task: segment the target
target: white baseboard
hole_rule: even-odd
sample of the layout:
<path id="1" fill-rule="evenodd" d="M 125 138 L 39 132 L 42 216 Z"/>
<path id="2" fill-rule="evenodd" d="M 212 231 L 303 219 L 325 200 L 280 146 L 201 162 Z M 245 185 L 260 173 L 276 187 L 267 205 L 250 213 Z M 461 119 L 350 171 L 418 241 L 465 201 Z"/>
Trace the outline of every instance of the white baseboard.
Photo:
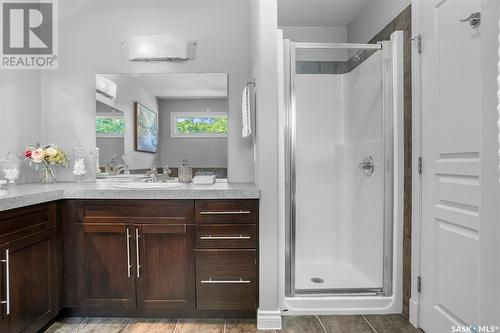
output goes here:
<path id="1" fill-rule="evenodd" d="M 282 323 L 281 312 L 279 311 L 264 311 L 259 309 L 257 313 L 257 326 L 258 330 L 280 330 L 282 327 Z"/>
<path id="2" fill-rule="evenodd" d="M 416 302 L 412 299 L 410 299 L 409 304 L 409 320 L 411 324 L 417 328 L 418 328 L 418 303 Z"/>

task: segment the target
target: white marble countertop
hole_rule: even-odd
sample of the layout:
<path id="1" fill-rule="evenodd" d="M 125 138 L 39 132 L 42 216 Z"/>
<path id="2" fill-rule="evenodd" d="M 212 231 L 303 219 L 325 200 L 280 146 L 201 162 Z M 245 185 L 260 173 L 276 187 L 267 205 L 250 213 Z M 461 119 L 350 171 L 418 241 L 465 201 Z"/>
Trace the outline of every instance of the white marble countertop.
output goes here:
<path id="1" fill-rule="evenodd" d="M 47 202 L 63 199 L 255 199 L 260 197 L 260 190 L 252 183 L 218 183 L 211 185 L 201 185 L 187 184 L 179 187 L 168 189 L 130 189 L 116 188 L 114 183 L 105 182 L 79 183 L 60 183 L 48 185 L 36 184 L 11 185 L 7 187 L 2 187 L 2 190 L 8 191 L 6 195 L 0 195 L 0 211 L 2 211 Z"/>

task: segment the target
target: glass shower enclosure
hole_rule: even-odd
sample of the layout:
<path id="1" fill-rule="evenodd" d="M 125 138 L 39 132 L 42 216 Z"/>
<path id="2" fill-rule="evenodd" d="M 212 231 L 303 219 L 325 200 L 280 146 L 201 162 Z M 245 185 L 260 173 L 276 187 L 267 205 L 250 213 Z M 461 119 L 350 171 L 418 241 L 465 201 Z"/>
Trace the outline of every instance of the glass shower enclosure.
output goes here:
<path id="1" fill-rule="evenodd" d="M 393 264 L 394 141 L 393 68 L 390 41 L 377 44 L 319 43 L 304 43 L 285 40 L 285 123 L 286 245 L 285 254 L 286 296 L 337 295 L 365 295 L 392 296 Z"/>

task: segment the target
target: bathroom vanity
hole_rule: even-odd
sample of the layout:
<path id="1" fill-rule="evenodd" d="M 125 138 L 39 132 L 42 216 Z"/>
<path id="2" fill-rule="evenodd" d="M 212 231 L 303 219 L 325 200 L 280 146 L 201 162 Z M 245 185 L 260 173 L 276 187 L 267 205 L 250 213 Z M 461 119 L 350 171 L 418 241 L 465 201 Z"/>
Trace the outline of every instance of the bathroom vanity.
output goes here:
<path id="1" fill-rule="evenodd" d="M 85 316 L 195 317 L 255 317 L 258 300 L 258 190 L 249 185 L 219 185 L 219 189 L 209 190 L 189 184 L 180 189 L 137 191 L 101 187 L 97 185 L 66 184 L 58 186 L 25 185 L 18 187 L 17 192 L 0 200 L 0 282 L 1 311 L 0 332 L 38 331 L 60 313 Z M 35 195 L 37 186 L 41 192 Z"/>

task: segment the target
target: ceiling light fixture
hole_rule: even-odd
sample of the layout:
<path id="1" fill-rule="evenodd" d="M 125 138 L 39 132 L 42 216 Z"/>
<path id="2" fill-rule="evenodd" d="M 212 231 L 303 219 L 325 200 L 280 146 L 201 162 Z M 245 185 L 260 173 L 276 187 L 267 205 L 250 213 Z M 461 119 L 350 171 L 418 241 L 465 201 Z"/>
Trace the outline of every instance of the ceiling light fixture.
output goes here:
<path id="1" fill-rule="evenodd" d="M 122 43 L 122 51 L 124 59 L 131 61 L 180 61 L 195 60 L 197 41 L 179 39 L 164 35 L 149 35 L 147 36 L 141 36 L 133 37 Z"/>

